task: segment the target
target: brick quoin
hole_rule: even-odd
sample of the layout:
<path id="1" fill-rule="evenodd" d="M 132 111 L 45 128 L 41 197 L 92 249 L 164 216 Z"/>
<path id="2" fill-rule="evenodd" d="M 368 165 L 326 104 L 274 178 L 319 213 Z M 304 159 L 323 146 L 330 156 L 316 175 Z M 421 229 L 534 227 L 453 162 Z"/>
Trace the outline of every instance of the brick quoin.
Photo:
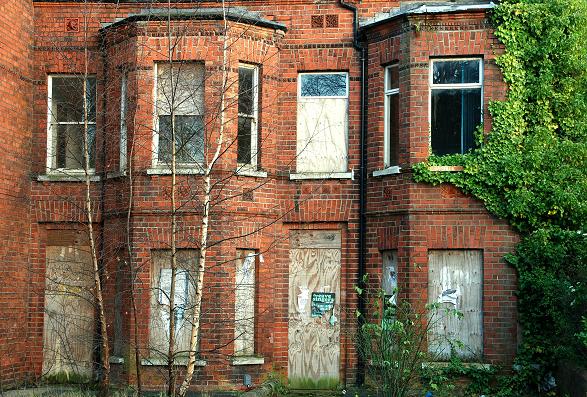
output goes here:
<path id="1" fill-rule="evenodd" d="M 170 176 L 147 173 L 152 164 L 154 63 L 167 61 L 166 21 L 125 19 L 146 7 L 141 3 L 21 1 L 0 5 L 0 70 L 0 120 L 2 157 L 0 161 L 0 387 L 42 376 L 47 237 L 58 231 L 84 230 L 84 183 L 46 178 L 48 75 L 83 74 L 86 48 L 89 73 L 97 77 L 96 180 L 91 187 L 97 241 L 104 266 L 105 294 L 112 354 L 125 360 L 111 365 L 115 380 L 123 384 L 135 382 L 133 350 L 135 336 L 146 353 L 148 344 L 152 274 L 151 251 L 170 248 Z M 358 359 L 353 340 L 358 299 L 354 290 L 359 274 L 360 65 L 359 56 L 353 45 L 353 14 L 334 0 L 316 2 L 304 0 L 243 1 L 230 3 L 258 13 L 264 24 L 231 20 L 229 81 L 236 81 L 238 62 L 260 66 L 259 119 L 259 167 L 268 177 L 239 175 L 228 180 L 219 196 L 224 200 L 212 209 L 211 239 L 220 243 L 211 246 L 203 303 L 200 350 L 206 366 L 197 368 L 193 388 L 203 390 L 238 388 L 244 374 L 251 374 L 255 384 L 269 371 L 288 372 L 288 351 L 290 230 L 339 230 L 342 236 L 340 368 L 340 382 L 351 385 L 356 380 Z M 429 93 L 428 78 L 431 57 L 481 57 L 484 65 L 484 129 L 489 132 L 491 123 L 486 103 L 504 97 L 505 87 L 494 57 L 503 50 L 493 34 L 484 10 L 389 17 L 400 6 L 398 1 L 366 0 L 356 3 L 362 25 L 361 38 L 368 51 L 367 207 L 366 268 L 374 287 L 380 282 L 383 250 L 398 250 L 398 281 L 404 295 L 422 307 L 428 300 L 428 255 L 430 250 L 481 250 L 483 259 L 483 362 L 510 363 L 515 355 L 516 336 L 516 272 L 502 260 L 519 239 L 506 223 L 489 215 L 480 202 L 447 185 L 433 186 L 413 183 L 411 166 L 430 155 Z M 353 179 L 289 180 L 296 168 L 298 72 L 340 71 L 349 73 L 348 123 L 348 169 Z M 176 43 L 176 60 L 201 62 L 205 71 L 204 95 L 206 131 L 217 131 L 219 98 L 222 87 L 222 21 L 189 19 L 171 21 L 175 32 L 188 32 Z M 255 249 L 264 254 L 256 273 L 255 354 L 265 359 L 263 365 L 233 366 L 235 258 L 237 249 Z M 372 172 L 383 168 L 384 104 L 383 67 L 398 62 L 400 87 L 399 173 L 374 177 Z M 201 217 L 201 175 L 178 175 L 178 248 L 198 249 Z M 130 177 L 119 174 L 120 82 L 124 73 L 128 80 L 127 127 L 132 178 L 132 201 Z M 234 173 L 238 156 L 234 143 L 220 159 L 214 177 L 217 181 Z M 143 366 L 145 388 L 159 390 L 164 379 L 162 367 Z M 238 115 L 234 100 L 239 91 L 234 83 L 226 88 L 228 102 L 226 118 L 235 121 Z M 131 314 L 130 285 L 135 290 L 138 324 Z M 237 134 L 235 122 L 227 124 L 225 135 L 231 143 Z M 217 2 L 198 2 L 198 7 L 217 8 Z M 173 4 L 178 8 L 195 7 L 189 2 Z M 128 271 L 128 261 L 136 266 L 133 275 Z M 127 219 L 129 200 L 132 204 L 132 215 Z M 379 23 L 366 22 L 375 16 Z"/>

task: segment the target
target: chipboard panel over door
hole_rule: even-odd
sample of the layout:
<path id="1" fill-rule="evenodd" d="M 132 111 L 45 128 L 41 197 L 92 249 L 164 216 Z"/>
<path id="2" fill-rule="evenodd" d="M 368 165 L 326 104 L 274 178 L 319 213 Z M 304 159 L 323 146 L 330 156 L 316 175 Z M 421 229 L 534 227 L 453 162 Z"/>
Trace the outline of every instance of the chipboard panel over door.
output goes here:
<path id="1" fill-rule="evenodd" d="M 291 386 L 298 388 L 328 388 L 336 386 L 339 380 L 340 356 L 340 281 L 341 255 L 341 231 L 291 231 L 290 236 L 289 299 L 289 322 L 288 337 L 289 341 L 288 358 L 288 373 Z"/>
<path id="2" fill-rule="evenodd" d="M 435 313 L 432 322 L 432 328 L 429 334 L 429 351 L 443 359 L 449 358 L 453 353 L 463 358 L 480 358 L 483 349 L 482 314 L 482 250 L 430 250 L 429 255 L 429 272 L 428 295 L 429 303 L 438 302 L 441 308 Z M 454 315 L 453 308 L 462 313 L 462 317 Z"/>
<path id="3" fill-rule="evenodd" d="M 43 373 L 47 376 L 55 376 L 90 380 L 92 375 L 93 357 L 94 322 L 93 269 L 89 246 L 83 233 L 72 231 L 49 231 L 48 244 L 61 244 L 59 245 L 48 245 L 46 249 L 46 270 L 43 359 Z"/>

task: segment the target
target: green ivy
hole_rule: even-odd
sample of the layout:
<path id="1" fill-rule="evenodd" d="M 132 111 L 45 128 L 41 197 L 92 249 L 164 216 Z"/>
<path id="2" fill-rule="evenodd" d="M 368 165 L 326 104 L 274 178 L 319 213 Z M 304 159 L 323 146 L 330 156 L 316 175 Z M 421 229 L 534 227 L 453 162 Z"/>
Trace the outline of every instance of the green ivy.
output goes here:
<path id="1" fill-rule="evenodd" d="M 583 0 L 502 0 L 493 13 L 495 34 L 505 47 L 505 52 L 496 59 L 508 87 L 507 100 L 489 103 L 493 126 L 489 134 L 478 133 L 478 148 L 464 155 L 432 156 L 426 162 L 415 165 L 415 181 L 435 184 L 451 183 L 482 201 L 491 213 L 508 221 L 523 236 L 517 251 L 506 258 L 519 272 L 518 308 L 524 338 L 518 357 L 519 376 L 529 383 L 537 380 L 559 360 L 570 358 L 587 363 L 586 347 L 581 338 L 585 329 L 581 321 L 587 314 L 587 13 L 587 2 Z M 434 172 L 429 170 L 429 165 L 462 165 L 463 172 Z"/>

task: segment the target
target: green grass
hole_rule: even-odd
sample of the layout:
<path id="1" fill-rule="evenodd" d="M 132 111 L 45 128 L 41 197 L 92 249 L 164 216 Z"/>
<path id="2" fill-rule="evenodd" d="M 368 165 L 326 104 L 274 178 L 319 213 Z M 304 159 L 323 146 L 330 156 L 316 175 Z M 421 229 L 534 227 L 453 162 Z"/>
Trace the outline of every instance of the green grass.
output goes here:
<path id="1" fill-rule="evenodd" d="M 292 389 L 317 390 L 334 390 L 339 388 L 340 383 L 338 378 L 330 377 L 323 377 L 316 380 L 309 378 L 294 378 L 289 380 L 288 387 Z"/>

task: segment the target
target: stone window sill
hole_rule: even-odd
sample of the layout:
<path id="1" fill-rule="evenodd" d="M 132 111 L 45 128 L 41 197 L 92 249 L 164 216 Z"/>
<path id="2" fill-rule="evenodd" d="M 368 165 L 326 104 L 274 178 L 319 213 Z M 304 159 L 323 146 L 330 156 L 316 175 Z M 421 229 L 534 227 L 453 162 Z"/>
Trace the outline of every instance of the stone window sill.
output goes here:
<path id="1" fill-rule="evenodd" d="M 354 171 L 349 172 L 319 172 L 315 173 L 311 172 L 305 173 L 290 173 L 290 180 L 303 180 L 326 179 L 349 179 L 354 180 Z"/>
<path id="2" fill-rule="evenodd" d="M 244 166 L 236 169 L 236 174 L 240 176 L 244 176 L 262 178 L 267 178 L 268 175 L 266 171 L 257 170 L 250 168 L 244 167 Z"/>
<path id="3" fill-rule="evenodd" d="M 180 167 L 176 168 L 176 175 L 201 175 L 205 173 L 197 164 L 192 167 Z M 167 167 L 156 167 L 147 169 L 147 175 L 171 175 L 172 173 L 171 169 Z"/>
<path id="4" fill-rule="evenodd" d="M 398 166 L 391 166 L 384 169 L 378 170 L 373 171 L 373 177 L 377 177 L 389 175 L 397 174 L 401 173 L 401 168 Z"/>
<path id="5" fill-rule="evenodd" d="M 477 369 L 488 370 L 492 368 L 491 364 L 480 363 L 474 362 L 466 362 L 461 364 L 466 368 Z M 448 362 L 424 362 L 423 361 L 422 366 L 423 369 L 428 368 L 444 368 L 449 367 L 450 363 Z"/>
<path id="6" fill-rule="evenodd" d="M 459 172 L 464 170 L 464 166 L 429 166 L 428 169 L 433 172 Z"/>
<path id="7" fill-rule="evenodd" d="M 124 364 L 124 359 L 123 357 L 115 356 L 110 356 L 109 362 L 112 364 Z"/>
<path id="8" fill-rule="evenodd" d="M 37 181 L 44 182 L 85 182 L 86 177 L 83 171 L 74 170 L 70 172 L 69 171 L 65 171 L 58 173 L 51 173 L 37 176 Z M 97 175 L 96 176 L 93 171 L 89 173 L 90 182 L 99 182 L 101 179 L 101 177 Z"/>
<path id="9" fill-rule="evenodd" d="M 236 356 L 238 357 L 234 357 L 231 359 L 231 363 L 233 366 L 250 365 L 260 365 L 265 363 L 263 362 L 265 362 L 263 357 L 249 356 Z"/>
<path id="10" fill-rule="evenodd" d="M 168 362 L 166 358 L 146 358 L 141 360 L 141 365 L 146 366 L 167 366 Z M 179 357 L 174 360 L 174 365 L 181 366 L 186 366 L 189 361 L 189 357 Z M 203 367 L 207 364 L 205 360 L 197 359 L 195 363 L 196 367 Z"/>
<path id="11" fill-rule="evenodd" d="M 106 177 L 106 179 L 113 179 L 117 178 L 126 177 L 127 176 L 127 172 L 125 170 L 123 171 L 115 171 L 107 172 Z"/>

